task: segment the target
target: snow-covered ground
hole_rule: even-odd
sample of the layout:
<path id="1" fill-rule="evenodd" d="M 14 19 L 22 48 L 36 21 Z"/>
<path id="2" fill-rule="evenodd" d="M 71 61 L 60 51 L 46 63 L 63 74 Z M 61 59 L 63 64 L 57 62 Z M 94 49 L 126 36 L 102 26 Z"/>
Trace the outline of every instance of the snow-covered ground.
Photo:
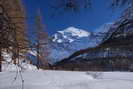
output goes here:
<path id="1" fill-rule="evenodd" d="M 98 75 L 95 79 L 94 76 L 97 73 L 93 73 L 89 72 L 90 73 L 83 72 L 79 72 L 61 71 L 53 71 L 43 70 L 45 71 L 40 70 L 38 70 L 33 71 L 26 71 L 22 72 L 22 74 L 24 81 L 24 87 L 23 89 L 133 89 L 133 73 L 129 72 L 103 72 L 99 74 Z M 1 72 L 0 75 L 0 89 L 22 89 L 22 88 L 22 84 L 21 79 L 19 74 L 18 77 L 15 82 L 14 79 L 16 75 L 16 72 Z"/>

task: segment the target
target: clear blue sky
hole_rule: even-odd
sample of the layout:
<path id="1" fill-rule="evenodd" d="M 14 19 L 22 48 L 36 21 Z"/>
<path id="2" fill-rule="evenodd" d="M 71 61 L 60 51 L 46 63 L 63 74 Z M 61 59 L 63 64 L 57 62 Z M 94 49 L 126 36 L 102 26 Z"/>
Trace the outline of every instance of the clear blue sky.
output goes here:
<path id="1" fill-rule="evenodd" d="M 120 15 L 121 10 L 119 9 L 118 9 L 114 11 L 110 8 L 109 9 L 110 0 L 91 0 L 94 2 L 92 2 L 93 4 L 91 9 L 83 9 L 76 13 L 72 12 L 61 12 L 53 10 L 51 7 L 51 4 L 55 4 L 59 2 L 54 3 L 56 2 L 53 3 L 54 0 L 23 0 L 26 9 L 28 20 L 28 24 L 29 28 L 27 29 L 34 29 L 34 25 L 33 23 L 35 14 L 36 15 L 38 8 L 40 8 L 42 12 L 43 17 L 43 21 L 45 25 L 46 24 L 48 32 L 50 35 L 54 33 L 59 30 L 62 30 L 68 27 L 72 26 L 83 29 L 90 31 L 92 31 L 99 27 L 100 26 L 105 23 L 111 22 L 117 19 Z M 56 14 L 53 18 L 52 14 L 55 13 L 56 12 Z M 57 1 L 59 0 L 55 0 Z"/>

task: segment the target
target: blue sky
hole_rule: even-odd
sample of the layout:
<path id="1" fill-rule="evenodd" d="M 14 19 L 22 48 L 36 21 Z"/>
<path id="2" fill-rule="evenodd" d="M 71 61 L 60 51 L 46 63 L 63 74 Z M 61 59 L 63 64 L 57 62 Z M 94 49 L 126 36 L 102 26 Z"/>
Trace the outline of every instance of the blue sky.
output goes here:
<path id="1" fill-rule="evenodd" d="M 50 6 L 59 2 L 53 2 L 54 0 L 23 0 L 25 6 L 26 12 L 28 19 L 28 29 L 32 30 L 35 29 L 34 24 L 34 18 L 36 14 L 38 9 L 40 8 L 42 13 L 43 19 L 43 21 L 47 28 L 47 30 L 50 35 L 53 34 L 59 30 L 62 30 L 68 27 L 73 26 L 78 28 L 87 30 L 88 31 L 93 31 L 97 28 L 106 23 L 109 23 L 116 20 L 120 16 L 121 10 L 122 9 L 116 9 L 114 12 L 110 7 L 109 9 L 110 0 L 92 0 L 93 2 L 92 8 L 86 9 L 82 9 L 79 11 L 75 13 L 76 12 L 61 12 L 57 10 L 53 10 Z M 53 16 L 52 15 L 53 13 L 57 13 Z M 56 0 L 57 1 L 59 0 Z"/>

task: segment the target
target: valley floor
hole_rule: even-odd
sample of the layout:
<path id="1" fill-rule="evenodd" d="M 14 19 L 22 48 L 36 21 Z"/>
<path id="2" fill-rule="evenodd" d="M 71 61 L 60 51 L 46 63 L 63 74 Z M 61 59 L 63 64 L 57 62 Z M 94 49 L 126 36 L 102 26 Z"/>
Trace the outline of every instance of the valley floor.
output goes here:
<path id="1" fill-rule="evenodd" d="M 89 73 L 83 72 L 79 72 L 61 71 L 49 71 L 45 70 L 45 71 L 40 70 L 37 70 L 33 71 L 26 71 L 22 72 L 22 74 L 24 81 L 23 89 L 133 89 L 133 73 L 131 72 L 105 72 L 99 73 L 87 72 Z M 17 78 L 14 82 L 15 75 L 16 77 L 16 72 L 1 72 L 0 75 L 0 89 L 22 89 L 22 82 L 20 76 L 19 74 Z"/>

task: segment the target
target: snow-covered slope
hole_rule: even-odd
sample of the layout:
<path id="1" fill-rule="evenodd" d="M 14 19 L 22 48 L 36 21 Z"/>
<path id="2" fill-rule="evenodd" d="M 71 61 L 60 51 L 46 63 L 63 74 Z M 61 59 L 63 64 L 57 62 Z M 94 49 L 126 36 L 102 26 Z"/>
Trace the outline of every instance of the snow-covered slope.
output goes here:
<path id="1" fill-rule="evenodd" d="M 100 33 L 98 34 L 107 33 L 109 31 L 111 26 L 113 26 L 113 23 L 106 23 L 104 24 L 95 30 L 94 33 Z"/>
<path id="2" fill-rule="evenodd" d="M 14 80 L 15 76 L 16 76 L 16 72 L 4 72 L 0 73 L 0 89 L 131 89 L 133 88 L 133 73 L 125 72 L 103 72 L 95 78 L 95 76 L 97 73 L 90 72 L 86 73 L 87 72 L 81 72 L 57 71 L 25 71 L 21 73 L 24 80 L 23 88 L 22 87 L 22 82 L 21 77 L 19 74 L 16 80 Z"/>

